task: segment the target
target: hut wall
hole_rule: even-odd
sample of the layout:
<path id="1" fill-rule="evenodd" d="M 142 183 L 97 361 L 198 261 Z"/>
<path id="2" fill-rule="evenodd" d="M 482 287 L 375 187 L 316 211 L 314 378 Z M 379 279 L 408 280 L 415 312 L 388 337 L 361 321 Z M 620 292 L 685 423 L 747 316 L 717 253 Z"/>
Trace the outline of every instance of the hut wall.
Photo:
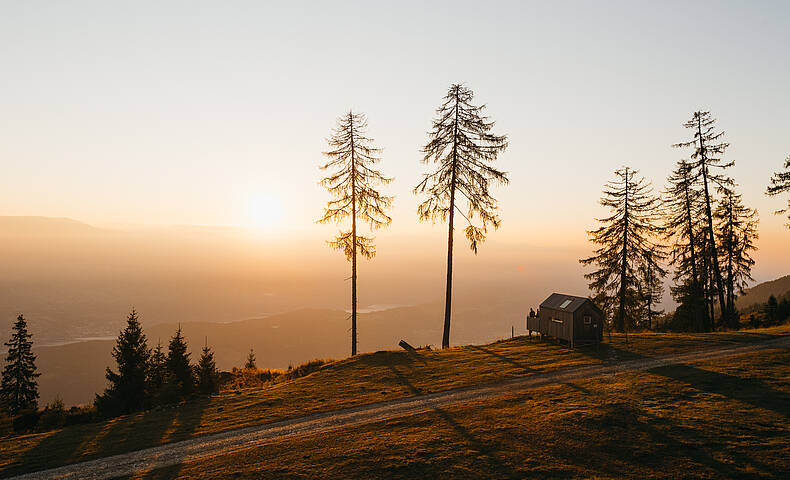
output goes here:
<path id="1" fill-rule="evenodd" d="M 574 340 L 577 342 L 598 341 L 602 341 L 603 323 L 603 318 L 597 310 L 589 304 L 583 305 L 574 312 L 574 332 L 575 336 Z M 585 324 L 585 317 L 589 317 L 590 323 Z"/>
<path id="2" fill-rule="evenodd" d="M 544 307 L 540 309 L 541 321 L 541 326 L 546 330 L 541 330 L 542 333 L 564 340 L 569 341 L 573 340 L 574 324 L 574 320 L 573 313 Z"/>

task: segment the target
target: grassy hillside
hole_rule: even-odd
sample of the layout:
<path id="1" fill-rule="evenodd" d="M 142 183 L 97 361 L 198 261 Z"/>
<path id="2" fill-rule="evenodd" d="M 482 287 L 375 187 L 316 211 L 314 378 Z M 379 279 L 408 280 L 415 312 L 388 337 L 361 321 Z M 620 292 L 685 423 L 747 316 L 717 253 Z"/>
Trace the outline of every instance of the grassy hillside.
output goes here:
<path id="1" fill-rule="evenodd" d="M 420 351 L 416 354 L 403 351 L 384 351 L 330 363 L 311 375 L 261 388 L 251 389 L 198 399 L 178 407 L 154 410 L 94 424 L 74 426 L 51 432 L 32 434 L 4 439 L 0 448 L 0 476 L 20 473 L 133 450 L 220 431 L 386 400 L 466 386 L 485 384 L 546 371 L 646 355 L 655 355 L 763 340 L 790 333 L 790 325 L 769 329 L 728 333 L 694 334 L 651 334 L 629 335 L 630 343 L 626 345 L 621 336 L 613 336 L 611 342 L 595 348 L 573 350 L 548 342 L 540 342 L 523 337 L 487 345 L 459 347 L 444 351 Z"/>
<path id="2" fill-rule="evenodd" d="M 434 410 L 427 413 L 280 442 L 231 454 L 146 472 L 133 478 L 159 479 L 372 478 L 392 479 L 431 478 L 666 478 L 733 478 L 746 479 L 783 478 L 790 469 L 790 351 L 777 350 L 692 365 L 667 366 L 643 372 L 585 380 L 474 404 Z"/>

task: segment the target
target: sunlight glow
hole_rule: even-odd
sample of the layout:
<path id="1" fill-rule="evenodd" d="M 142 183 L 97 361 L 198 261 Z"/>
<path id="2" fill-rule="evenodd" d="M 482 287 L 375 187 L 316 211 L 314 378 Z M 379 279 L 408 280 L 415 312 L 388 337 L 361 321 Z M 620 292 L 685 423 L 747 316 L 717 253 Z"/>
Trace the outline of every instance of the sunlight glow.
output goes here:
<path id="1" fill-rule="evenodd" d="M 248 202 L 247 215 L 250 227 L 258 229 L 271 229 L 278 226 L 281 222 L 284 216 L 283 203 L 279 197 L 275 195 L 264 193 L 259 193 L 251 196 Z"/>

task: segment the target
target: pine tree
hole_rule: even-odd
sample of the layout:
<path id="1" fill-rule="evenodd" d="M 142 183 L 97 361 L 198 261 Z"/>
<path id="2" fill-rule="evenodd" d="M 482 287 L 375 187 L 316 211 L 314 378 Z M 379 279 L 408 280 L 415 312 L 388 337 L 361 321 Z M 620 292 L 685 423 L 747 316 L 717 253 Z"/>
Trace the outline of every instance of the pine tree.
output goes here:
<path id="1" fill-rule="evenodd" d="M 181 325 L 171 339 L 168 347 L 167 364 L 168 371 L 173 377 L 180 389 L 182 396 L 187 396 L 191 395 L 194 389 L 194 382 L 193 371 L 190 363 L 187 343 L 182 334 Z"/>
<path id="2" fill-rule="evenodd" d="M 765 306 L 765 312 L 767 316 L 770 323 L 772 324 L 776 323 L 778 319 L 778 315 L 779 305 L 776 297 L 772 294 L 769 298 Z"/>
<path id="3" fill-rule="evenodd" d="M 248 369 L 253 370 L 257 368 L 256 363 L 256 358 L 252 347 L 250 350 L 244 366 L 244 369 Z"/>
<path id="4" fill-rule="evenodd" d="M 357 355 L 357 253 L 368 259 L 372 259 L 376 253 L 372 237 L 358 235 L 357 220 L 368 224 L 371 231 L 389 225 L 392 219 L 385 212 L 391 207 L 392 197 L 383 195 L 376 190 L 377 186 L 392 182 L 374 167 L 382 159 L 378 156 L 382 150 L 371 145 L 373 140 L 366 136 L 367 122 L 366 115 L 350 111 L 337 119 L 337 125 L 332 135 L 327 141 L 331 150 L 323 153 L 329 158 L 328 162 L 319 168 L 330 171 L 330 175 L 320 182 L 332 196 L 319 223 L 338 222 L 351 217 L 351 228 L 347 231 L 341 231 L 334 241 L 328 242 L 331 247 L 343 252 L 348 260 L 352 262 L 351 339 L 351 355 Z"/>
<path id="5" fill-rule="evenodd" d="M 472 104 L 474 93 L 469 89 L 459 84 L 452 84 L 449 89 L 442 104 L 437 110 L 428 142 L 422 150 L 424 164 L 437 164 L 437 170 L 424 176 L 413 192 L 420 194 L 426 194 L 428 198 L 417 207 L 420 220 L 448 220 L 448 237 L 445 312 L 442 347 L 448 349 L 451 317 L 454 224 L 456 211 L 466 219 L 468 224 L 464 231 L 474 254 L 485 239 L 490 225 L 496 230 L 500 225 L 497 201 L 490 195 L 489 188 L 493 185 L 506 185 L 508 181 L 507 173 L 490 166 L 508 146 L 507 137 L 490 133 L 495 123 L 483 114 L 486 105 L 477 106 Z M 466 204 L 465 212 L 457 204 L 464 200 Z"/>
<path id="6" fill-rule="evenodd" d="M 670 243 L 670 263 L 675 269 L 673 277 L 675 285 L 671 290 L 673 297 L 681 305 L 676 309 L 674 323 L 683 325 L 683 328 L 697 331 L 710 331 L 710 325 L 705 304 L 703 270 L 700 264 L 701 250 L 705 242 L 701 237 L 703 230 L 700 226 L 703 213 L 703 196 L 698 179 L 694 178 L 691 163 L 681 159 L 668 179 L 669 184 L 664 192 L 663 203 L 665 218 L 664 225 L 665 237 Z"/>
<path id="7" fill-rule="evenodd" d="M 148 374 L 148 387 L 152 396 L 157 396 L 166 382 L 168 376 L 167 357 L 162 348 L 161 342 L 157 342 L 157 346 L 152 352 L 150 356 Z"/>
<path id="8" fill-rule="evenodd" d="M 588 232 L 592 243 L 599 246 L 594 252 L 594 256 L 579 261 L 585 265 L 595 265 L 598 269 L 584 276 L 590 281 L 589 286 L 598 301 L 605 305 L 605 311 L 615 311 L 614 328 L 625 332 L 639 320 L 640 314 L 642 282 L 641 268 L 652 269 L 655 275 L 663 276 L 663 269 L 658 262 L 662 259 L 661 246 L 652 239 L 662 231 L 657 222 L 658 199 L 652 195 L 652 189 L 645 179 L 636 176 L 639 172 L 626 167 L 615 171 L 618 180 L 606 183 L 600 203 L 611 210 L 611 216 L 598 220 L 602 225 L 595 230 Z"/>
<path id="9" fill-rule="evenodd" d="M 109 385 L 102 395 L 97 395 L 95 402 L 98 410 L 103 414 L 107 415 L 124 414 L 139 410 L 145 407 L 149 399 L 147 385 L 150 351 L 136 311 L 132 309 L 128 316 L 126 328 L 120 332 L 112 353 L 117 365 L 118 373 L 113 372 L 109 366 L 106 370 L 106 375 Z"/>
<path id="10" fill-rule="evenodd" d="M 724 276 L 726 303 L 726 310 L 722 318 L 726 326 L 730 328 L 738 328 L 738 317 L 735 306 L 735 299 L 742 294 L 749 280 L 753 280 L 751 273 L 751 269 L 755 262 L 751 256 L 751 252 L 757 249 L 753 242 L 758 238 L 757 227 L 757 212 L 743 205 L 741 196 L 730 190 L 726 190 L 723 194 L 715 212 L 715 216 L 717 223 L 717 239 L 721 247 L 720 252 L 720 258 L 724 271 Z"/>
<path id="11" fill-rule="evenodd" d="M 786 192 L 790 192 L 790 155 L 785 160 L 784 169 L 786 170 L 782 172 L 776 172 L 771 179 L 771 185 L 768 186 L 766 193 L 771 196 Z M 790 220 L 790 199 L 788 199 L 788 207 L 784 209 L 778 210 L 774 213 L 780 214 L 788 212 L 788 220 Z M 790 222 L 788 222 L 787 227 L 790 228 Z"/>
<path id="12" fill-rule="evenodd" d="M 36 356 L 32 352 L 32 336 L 27 329 L 27 323 L 23 315 L 19 315 L 13 326 L 13 332 L 9 341 L 4 344 L 7 348 L 6 363 L 2 373 L 2 379 L 0 383 L 0 403 L 5 405 L 12 415 L 24 410 L 36 409 L 39 396 L 36 378 L 40 376 L 35 365 Z"/>
<path id="13" fill-rule="evenodd" d="M 217 370 L 213 351 L 207 346 L 207 338 L 196 368 L 197 387 L 199 392 L 203 394 L 211 394 L 217 392 L 219 384 L 219 374 Z"/>
<path id="14" fill-rule="evenodd" d="M 713 184 L 723 189 L 731 188 L 733 181 L 721 172 L 732 166 L 734 162 L 724 162 L 722 158 L 729 144 L 721 140 L 725 132 L 715 132 L 715 120 L 708 111 L 697 111 L 683 126 L 694 131 L 692 140 L 675 144 L 674 147 L 693 147 L 694 151 L 691 156 L 691 169 L 693 178 L 701 181 L 703 189 L 703 205 L 705 210 L 706 244 L 705 252 L 708 258 L 708 272 L 714 288 L 709 288 L 710 293 L 717 295 L 721 312 L 726 312 L 726 304 L 713 223 L 713 205 L 714 201 L 711 191 Z M 719 169 L 719 173 L 712 172 L 714 168 Z"/>

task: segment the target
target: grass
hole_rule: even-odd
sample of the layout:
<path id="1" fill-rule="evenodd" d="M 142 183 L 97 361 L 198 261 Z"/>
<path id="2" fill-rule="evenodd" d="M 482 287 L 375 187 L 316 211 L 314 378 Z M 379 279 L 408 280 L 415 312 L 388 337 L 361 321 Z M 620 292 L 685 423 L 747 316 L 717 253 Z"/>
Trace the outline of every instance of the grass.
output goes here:
<path id="1" fill-rule="evenodd" d="M 650 371 L 598 378 L 535 390 L 527 393 L 386 421 L 271 444 L 231 454 L 137 474 L 134 479 L 188 478 L 193 479 L 338 478 L 497 478 L 742 478 L 747 479 L 782 478 L 790 469 L 790 351 L 775 350 L 699 364 L 662 367 Z"/>
<path id="2" fill-rule="evenodd" d="M 420 351 L 416 354 L 403 351 L 376 352 L 326 364 L 312 374 L 259 388 L 252 388 L 194 400 L 176 407 L 149 411 L 92 424 L 77 425 L 54 431 L 6 438 L 0 447 L 0 477 L 17 474 L 129 451 L 227 430 L 364 404 L 467 386 L 485 384 L 536 373 L 646 355 L 651 356 L 764 340 L 790 334 L 790 325 L 766 329 L 726 333 L 696 334 L 631 334 L 627 346 L 618 334 L 598 349 L 592 348 L 571 350 L 566 347 L 523 337 L 481 346 L 465 346 L 442 351 Z"/>

